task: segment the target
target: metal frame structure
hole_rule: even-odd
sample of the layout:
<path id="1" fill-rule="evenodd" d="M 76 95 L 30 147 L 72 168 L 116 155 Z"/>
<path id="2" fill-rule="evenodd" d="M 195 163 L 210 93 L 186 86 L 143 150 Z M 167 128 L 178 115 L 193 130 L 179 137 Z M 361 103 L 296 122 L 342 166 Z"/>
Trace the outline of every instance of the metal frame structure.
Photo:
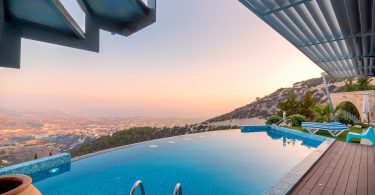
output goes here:
<path id="1" fill-rule="evenodd" d="M 337 130 L 335 131 L 328 131 L 329 134 L 333 137 L 337 137 L 342 134 L 342 133 L 346 131 L 345 129 L 345 131 L 341 130 Z M 323 129 L 314 129 L 306 128 L 306 129 L 309 133 L 314 134 L 319 131 Z"/>
<path id="2" fill-rule="evenodd" d="M 368 75 L 374 75 L 375 69 L 375 0 L 238 0 L 285 38 L 326 72 L 331 76 L 338 78 L 347 78 Z"/>
<path id="3" fill-rule="evenodd" d="M 99 33 L 100 29 L 125 36 L 128 36 L 149 25 L 156 21 L 156 0 L 148 0 L 147 5 L 141 0 L 76 0 L 85 15 L 85 30 L 82 30 L 61 3 L 60 0 L 0 0 L 0 67 L 20 68 L 21 38 L 30 39 L 80 49 L 96 52 L 99 52 Z"/>

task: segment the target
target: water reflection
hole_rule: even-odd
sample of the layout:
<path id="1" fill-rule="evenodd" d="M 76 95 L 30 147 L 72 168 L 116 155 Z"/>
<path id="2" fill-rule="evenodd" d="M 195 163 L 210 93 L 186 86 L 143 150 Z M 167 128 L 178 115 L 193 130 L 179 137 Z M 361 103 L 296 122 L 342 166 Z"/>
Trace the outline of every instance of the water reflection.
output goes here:
<path id="1" fill-rule="evenodd" d="M 308 147 L 312 147 L 314 148 L 318 147 L 321 143 L 321 141 L 315 140 L 305 137 L 284 132 L 273 130 L 267 129 L 269 130 L 266 130 L 267 135 L 270 137 L 274 140 L 278 140 L 282 139 L 283 146 L 291 145 L 293 146 L 295 145 L 297 140 L 298 140 L 302 141 L 301 145 Z"/>
<path id="2" fill-rule="evenodd" d="M 303 136 L 290 133 L 283 131 L 274 130 L 268 126 L 264 127 L 260 126 L 259 127 L 255 126 L 250 126 L 248 127 L 244 126 L 240 128 L 242 133 L 262 132 L 266 132 L 269 137 L 274 140 L 282 140 L 282 143 L 285 148 L 288 144 L 293 146 L 299 141 L 301 141 L 301 145 L 308 147 L 318 148 L 317 147 L 323 142 L 320 140 L 318 140 Z"/>
<path id="3" fill-rule="evenodd" d="M 34 173 L 29 175 L 32 179 L 34 184 L 35 183 L 39 181 L 43 180 L 47 178 L 59 175 L 63 173 L 68 172 L 70 171 L 71 163 L 67 163 L 56 167 L 51 168 L 51 169 Z"/>

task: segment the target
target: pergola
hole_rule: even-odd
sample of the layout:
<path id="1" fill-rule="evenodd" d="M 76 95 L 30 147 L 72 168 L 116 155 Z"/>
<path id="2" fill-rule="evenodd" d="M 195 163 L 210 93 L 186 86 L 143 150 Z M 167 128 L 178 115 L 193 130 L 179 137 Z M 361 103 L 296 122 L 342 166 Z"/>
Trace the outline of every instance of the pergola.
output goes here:
<path id="1" fill-rule="evenodd" d="M 375 0 L 240 0 L 245 6 L 259 17 L 296 47 L 327 73 L 332 76 L 338 78 L 347 78 L 368 75 L 374 75 L 375 69 Z"/>

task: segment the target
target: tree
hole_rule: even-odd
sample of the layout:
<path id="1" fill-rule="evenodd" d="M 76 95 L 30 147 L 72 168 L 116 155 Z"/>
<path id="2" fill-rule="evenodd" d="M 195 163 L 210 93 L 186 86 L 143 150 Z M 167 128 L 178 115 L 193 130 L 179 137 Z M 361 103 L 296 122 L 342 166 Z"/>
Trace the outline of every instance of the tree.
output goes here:
<path id="1" fill-rule="evenodd" d="M 299 106 L 297 114 L 303 115 L 304 116 L 308 118 L 308 119 L 312 119 L 314 116 L 314 114 L 312 110 L 317 103 L 316 99 L 312 96 L 312 92 L 311 91 L 307 91 L 300 101 L 299 104 Z"/>
<path id="2" fill-rule="evenodd" d="M 357 84 L 356 82 L 357 88 L 358 91 L 367 90 L 371 90 L 375 89 L 375 86 L 371 84 L 372 79 L 369 79 L 366 75 L 365 77 L 361 77 L 357 79 Z"/>
<path id="3" fill-rule="evenodd" d="M 371 84 L 372 79 L 366 76 L 362 77 L 359 77 L 356 82 L 357 83 L 353 83 L 353 80 L 349 78 L 344 87 L 344 91 L 348 92 L 355 91 L 371 90 L 375 89 L 375 86 Z"/>
<path id="4" fill-rule="evenodd" d="M 292 91 L 291 90 L 288 94 L 287 99 L 285 101 L 281 102 L 279 102 L 277 106 L 280 110 L 280 112 L 278 114 L 279 116 L 282 115 L 282 112 L 285 111 L 287 116 L 289 116 L 295 114 L 299 114 L 295 112 L 298 110 L 300 104 L 294 92 Z"/>
<path id="5" fill-rule="evenodd" d="M 278 103 L 278 107 L 280 110 L 278 114 L 280 116 L 281 116 L 283 111 L 285 111 L 287 116 L 298 114 L 305 116 L 309 119 L 312 119 L 314 116 L 312 109 L 316 104 L 317 102 L 312 95 L 312 91 L 307 91 L 304 95 L 300 100 L 298 100 L 294 92 L 290 91 L 288 94 L 287 98 L 285 101 L 281 102 Z"/>
<path id="6" fill-rule="evenodd" d="M 349 92 L 354 91 L 356 90 L 356 86 L 353 82 L 353 79 L 348 79 L 346 82 L 344 87 L 344 91 Z"/>
<path id="7" fill-rule="evenodd" d="M 313 108 L 314 115 L 315 117 L 315 121 L 318 122 L 330 122 L 331 120 L 331 114 L 330 105 L 328 102 L 325 104 L 318 105 Z"/>

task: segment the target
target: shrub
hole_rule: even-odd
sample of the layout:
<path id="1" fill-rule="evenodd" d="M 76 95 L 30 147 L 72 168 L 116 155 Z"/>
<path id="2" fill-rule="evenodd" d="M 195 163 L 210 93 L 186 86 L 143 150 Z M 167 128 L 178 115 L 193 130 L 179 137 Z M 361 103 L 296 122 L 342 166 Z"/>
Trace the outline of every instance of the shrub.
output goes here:
<path id="1" fill-rule="evenodd" d="M 282 117 L 275 115 L 270 116 L 266 121 L 266 124 L 269 125 L 274 124 L 278 122 L 282 119 Z"/>
<path id="2" fill-rule="evenodd" d="M 359 122 L 361 123 L 354 123 L 353 126 L 358 125 L 362 127 L 360 128 L 367 128 L 370 126 L 366 123 L 365 123 Z"/>
<path id="3" fill-rule="evenodd" d="M 344 115 L 341 114 L 336 117 L 338 121 L 344 124 L 349 125 L 347 124 L 353 125 L 353 121 L 348 117 Z"/>
<path id="4" fill-rule="evenodd" d="M 301 126 L 302 122 L 306 122 L 307 120 L 308 119 L 304 116 L 299 114 L 295 114 L 297 115 L 292 115 L 287 118 L 291 121 L 293 127 L 294 126 Z"/>
<path id="5" fill-rule="evenodd" d="M 354 84 L 352 79 L 349 79 L 346 83 L 344 87 L 344 91 L 358 91 L 371 90 L 375 89 L 375 86 L 371 84 L 372 79 L 368 78 L 370 77 L 364 76 L 366 77 L 359 77 L 355 83 Z"/>
<path id="6" fill-rule="evenodd" d="M 330 105 L 328 102 L 325 104 L 323 104 L 315 106 L 313 110 L 315 118 L 314 122 L 330 122 L 331 120 L 331 114 Z"/>
<path id="7" fill-rule="evenodd" d="M 363 123 L 362 128 L 369 128 L 369 125 L 365 123 Z"/>

